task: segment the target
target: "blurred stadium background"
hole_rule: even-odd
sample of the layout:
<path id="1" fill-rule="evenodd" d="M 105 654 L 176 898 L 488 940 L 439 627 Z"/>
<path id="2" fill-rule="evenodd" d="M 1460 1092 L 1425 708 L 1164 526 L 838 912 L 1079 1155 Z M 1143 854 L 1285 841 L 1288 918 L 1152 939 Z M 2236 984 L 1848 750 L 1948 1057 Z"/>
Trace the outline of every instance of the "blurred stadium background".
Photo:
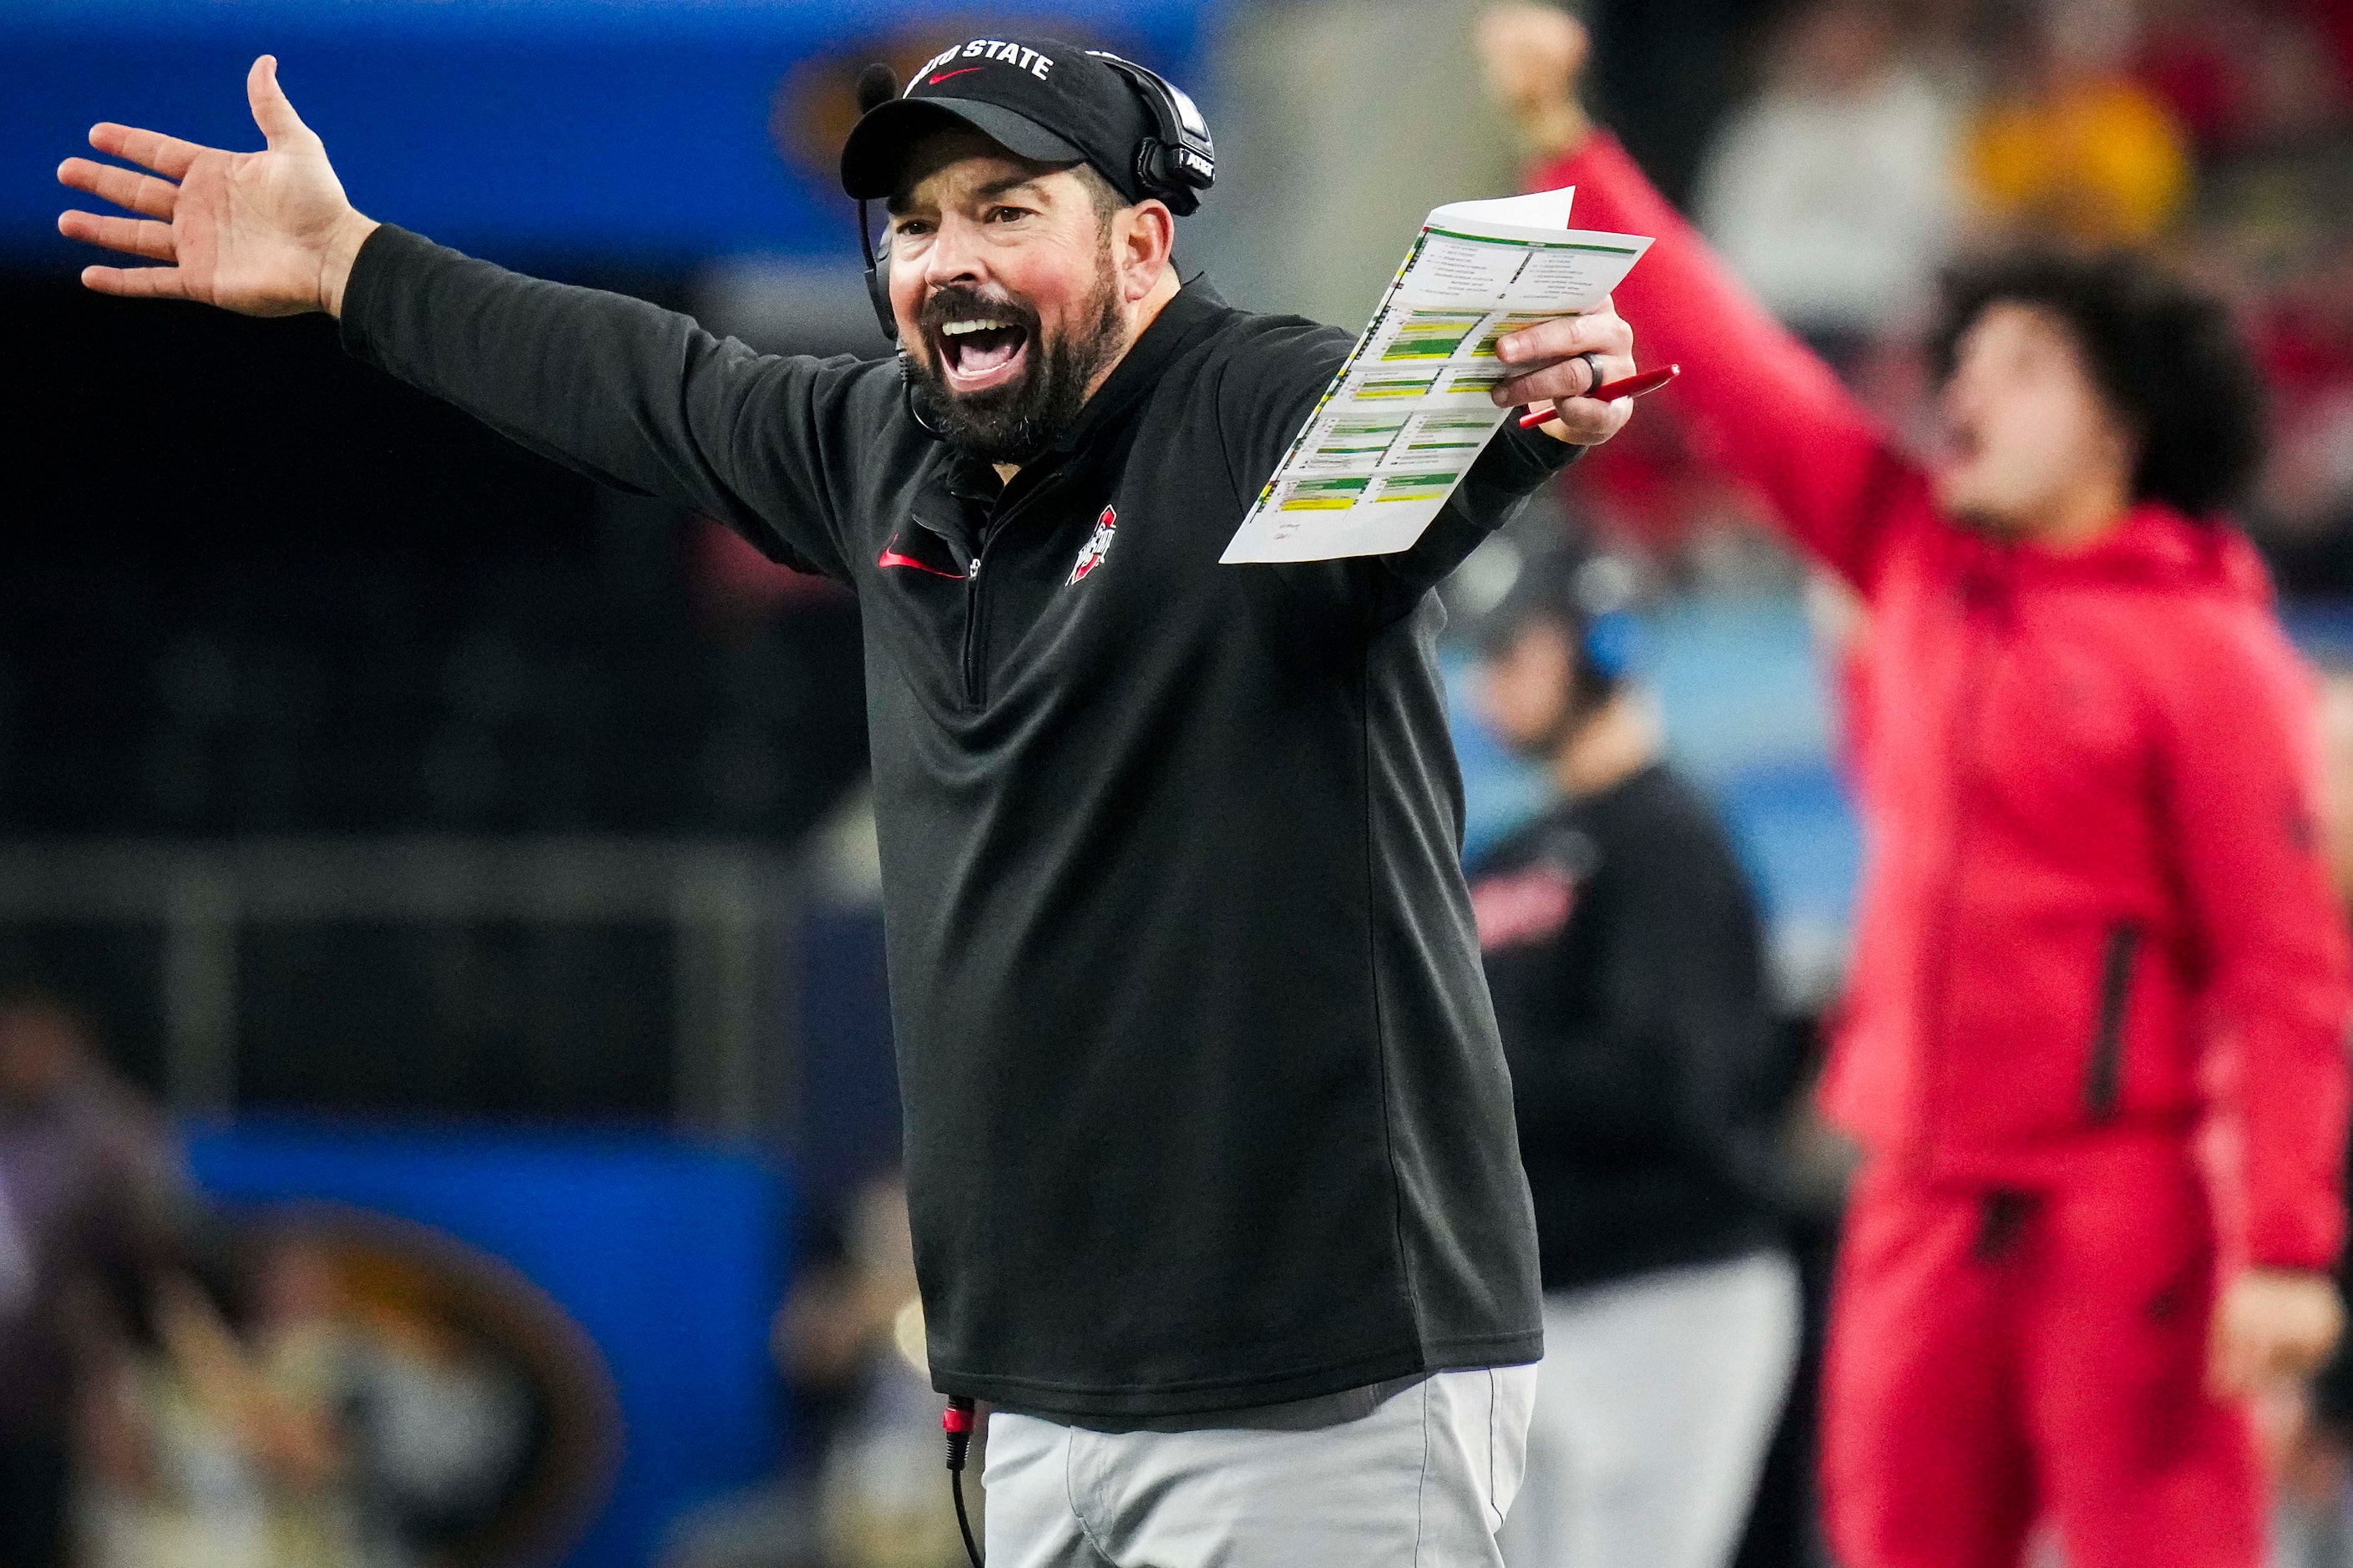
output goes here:
<path id="1" fill-rule="evenodd" d="M 285 1384 L 302 1322 L 346 1345 L 343 1450 L 371 1456 L 385 1493 L 366 1550 L 233 1542 L 253 1508 L 228 1481 L 109 1515 L 115 1562 L 935 1565 L 953 1562 L 923 1384 L 901 1357 L 910 1278 L 890 1212 L 897 1110 L 882 989 L 853 603 L 827 585 L 776 573 L 706 521 L 596 489 L 343 358 L 326 321 L 244 321 L 84 295 L 49 172 L 101 118 L 248 147 L 241 73 L 268 49 L 362 209 L 508 264 L 642 294 L 767 348 L 880 354 L 832 166 L 859 67 L 978 34 L 1047 33 L 1120 49 L 1191 87 L 1218 132 L 1219 186 L 1179 245 L 1237 303 L 1357 323 L 1429 205 L 1514 188 L 1517 161 L 1469 47 L 1476 0 L 1011 0 L 1006 6 L 802 0 L 16 0 L 0 9 L 0 268 L 19 495 L 0 534 L 0 981 L 80 1007 L 114 1072 L 171 1121 L 155 1140 L 195 1194 L 188 1265 L 227 1339 L 158 1329 L 129 1414 L 194 1477 L 237 1442 L 206 1357 Z M 1600 110 L 1755 286 L 1899 428 L 1919 427 L 1924 388 L 1911 338 L 1939 263 L 2008 234 L 2048 232 L 2156 246 L 2212 279 L 2245 315 L 2274 378 L 2278 449 L 2243 521 L 2272 558 L 2292 626 L 2324 664 L 2353 656 L 2353 13 L 2341 0 L 1593 0 Z M 1838 778 L 1836 601 L 1784 552 L 1677 419 L 1670 391 L 1520 532 L 1578 526 L 1635 563 L 1645 586 L 1641 660 L 1680 760 L 1715 790 L 1765 891 L 1795 1053 L 1837 989 L 1859 845 Z M 1764 1488 L 1744 1563 L 1810 1563 L 1802 1391 Z M 1461 723 L 1473 849 L 1539 805 L 1546 786 Z M 1793 1222 L 1820 1252 L 1837 1198 L 1837 1160 L 1798 1136 Z M 1451 592 L 1475 603 L 1490 573 L 1476 560 Z"/>

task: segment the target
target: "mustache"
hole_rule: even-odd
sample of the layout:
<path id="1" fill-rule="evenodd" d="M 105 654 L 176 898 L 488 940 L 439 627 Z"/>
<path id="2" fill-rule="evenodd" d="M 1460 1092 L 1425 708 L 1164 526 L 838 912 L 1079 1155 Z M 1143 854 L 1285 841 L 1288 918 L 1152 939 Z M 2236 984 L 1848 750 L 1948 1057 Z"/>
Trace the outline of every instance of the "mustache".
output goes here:
<path id="1" fill-rule="evenodd" d="M 1013 297 L 992 297 L 970 287 L 953 285 L 944 287 L 925 300 L 918 313 L 918 324 L 933 331 L 951 322 L 979 319 L 1005 320 L 1026 330 L 1033 339 L 1037 337 L 1039 319 L 1034 308 Z"/>

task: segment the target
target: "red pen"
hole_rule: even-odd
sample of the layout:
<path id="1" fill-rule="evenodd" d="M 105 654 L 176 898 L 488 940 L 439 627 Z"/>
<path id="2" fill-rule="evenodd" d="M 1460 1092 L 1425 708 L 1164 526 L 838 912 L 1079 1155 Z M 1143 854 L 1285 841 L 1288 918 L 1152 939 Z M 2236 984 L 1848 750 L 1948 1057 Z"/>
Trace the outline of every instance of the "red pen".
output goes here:
<path id="1" fill-rule="evenodd" d="M 1680 374 L 1680 363 L 1671 363 L 1661 368 L 1641 372 L 1621 379 L 1605 384 L 1582 395 L 1605 402 L 1641 396 L 1662 387 Z M 1555 418 L 1554 407 L 1549 403 L 1541 409 L 1532 409 L 1519 418 L 1520 428 L 1533 428 Z"/>

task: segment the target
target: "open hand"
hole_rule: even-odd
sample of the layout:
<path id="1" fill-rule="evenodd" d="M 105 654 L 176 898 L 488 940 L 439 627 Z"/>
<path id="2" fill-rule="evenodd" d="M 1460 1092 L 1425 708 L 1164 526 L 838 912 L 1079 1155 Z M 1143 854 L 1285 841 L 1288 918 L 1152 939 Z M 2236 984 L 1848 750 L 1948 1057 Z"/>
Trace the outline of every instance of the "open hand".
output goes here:
<path id="1" fill-rule="evenodd" d="M 1630 397 L 1600 402 L 1583 395 L 1599 384 L 1635 374 L 1632 330 L 1607 299 L 1598 310 L 1546 321 L 1501 338 L 1496 351 L 1510 375 L 1492 391 L 1494 403 L 1506 407 L 1550 400 L 1556 416 L 1539 427 L 1548 435 L 1573 444 L 1590 446 L 1605 441 L 1623 427 L 1634 409 Z"/>
<path id="2" fill-rule="evenodd" d="M 2211 1336 L 2208 1380 L 2210 1390 L 2221 1398 L 2238 1398 L 2266 1392 L 2315 1373 L 2333 1350 L 2343 1327 L 2344 1313 L 2334 1281 L 2324 1273 L 2260 1268 L 2242 1272 L 2227 1281 L 2215 1308 Z"/>
<path id="3" fill-rule="evenodd" d="M 106 121 L 93 128 L 89 141 L 99 151 L 153 171 L 152 174 L 75 156 L 58 166 L 60 183 L 142 216 L 134 219 L 69 209 L 59 217 L 59 230 L 68 237 L 163 264 L 144 267 L 91 266 L 81 274 L 87 288 L 119 296 L 192 300 L 260 317 L 323 310 L 338 315 L 352 260 L 375 224 L 352 207 L 318 138 L 301 120 L 278 83 L 274 57 L 257 58 L 247 82 L 252 113 L 267 142 L 267 152 L 239 154 Z"/>

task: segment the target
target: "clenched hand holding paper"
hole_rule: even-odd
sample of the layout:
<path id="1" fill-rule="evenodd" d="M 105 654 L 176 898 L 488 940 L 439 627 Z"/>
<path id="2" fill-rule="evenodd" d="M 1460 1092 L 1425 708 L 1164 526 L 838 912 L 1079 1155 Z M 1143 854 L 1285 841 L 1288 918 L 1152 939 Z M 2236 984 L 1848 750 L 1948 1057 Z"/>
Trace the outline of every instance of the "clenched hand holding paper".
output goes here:
<path id="1" fill-rule="evenodd" d="M 1220 558 L 1223 563 L 1307 561 L 1396 552 L 1417 541 L 1508 413 L 1489 397 L 1505 372 L 1494 351 L 1498 337 L 1557 316 L 1579 313 L 1600 304 L 1649 247 L 1650 238 L 1566 229 L 1574 186 L 1517 197 L 1450 204 L 1432 211 L 1357 342 Z"/>

